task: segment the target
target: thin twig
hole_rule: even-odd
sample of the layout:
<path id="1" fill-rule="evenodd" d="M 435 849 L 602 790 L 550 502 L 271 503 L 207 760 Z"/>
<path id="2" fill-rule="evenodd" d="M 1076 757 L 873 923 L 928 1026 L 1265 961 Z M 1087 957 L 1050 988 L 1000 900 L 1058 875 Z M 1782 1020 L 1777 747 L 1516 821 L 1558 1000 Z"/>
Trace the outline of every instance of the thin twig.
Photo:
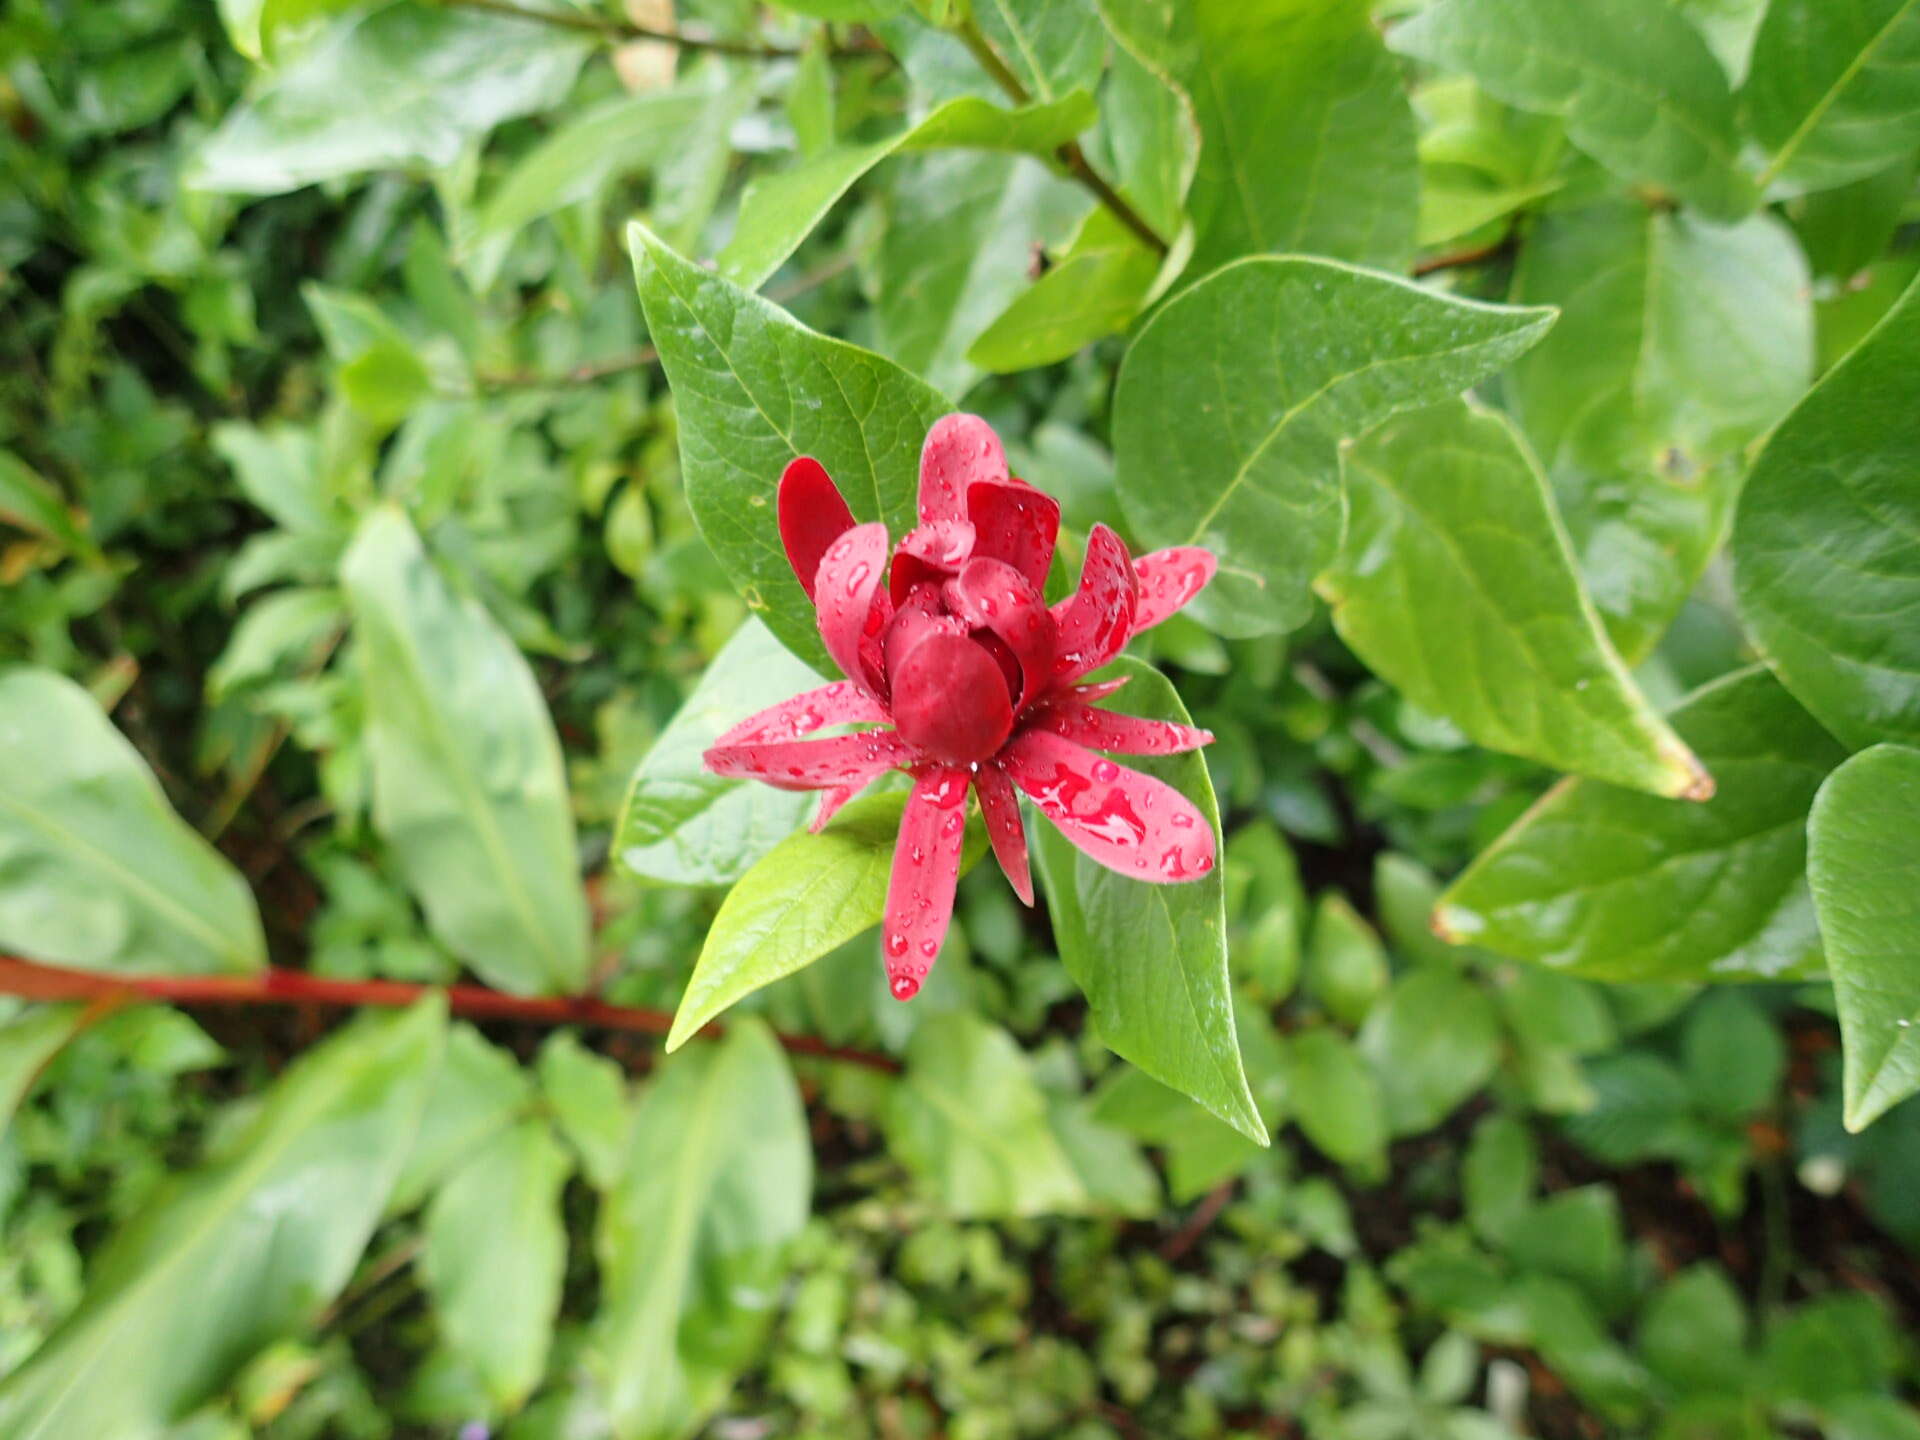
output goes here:
<path id="1" fill-rule="evenodd" d="M 1487 244 L 1441 253 L 1416 262 L 1412 272 L 1416 278 L 1451 269 L 1460 268 L 1500 258 L 1511 250 L 1514 244 L 1514 236 L 1510 233 L 1498 240 Z"/>
<path id="2" fill-rule="evenodd" d="M 1165 258 L 1171 246 L 1091 165 L 1077 141 L 1069 141 L 1055 149 L 1055 155 L 1067 172 L 1156 254 Z M 983 69 L 1017 106 L 1031 103 L 1032 96 L 1018 76 L 1007 65 L 969 14 L 952 31 Z"/>
<path id="3" fill-rule="evenodd" d="M 653 28 L 579 13 L 524 6 L 509 0 L 437 0 L 441 5 L 496 14 L 597 36 L 614 44 L 647 40 L 738 57 L 758 59 L 798 59 L 803 52 L 796 49 Z"/>
<path id="4" fill-rule="evenodd" d="M 286 969 L 269 969 L 247 976 L 109 976 L 50 966 L 0 954 L 0 993 L 41 1001 L 97 1000 L 109 996 L 130 1004 L 144 999 L 188 1006 L 314 1006 L 344 1008 L 404 1008 L 437 989 L 446 996 L 452 1013 L 466 1017 L 549 1025 L 573 1024 L 662 1037 L 670 1032 L 674 1017 L 666 1011 L 615 1005 L 589 998 L 517 996 L 471 984 L 440 987 L 380 980 L 341 981 Z M 791 1053 L 845 1062 L 888 1073 L 898 1073 L 900 1062 L 884 1054 L 833 1045 L 813 1036 L 776 1033 L 776 1040 Z M 698 1032 L 699 1038 L 720 1038 L 725 1027 L 711 1023 Z"/>
<path id="5" fill-rule="evenodd" d="M 1237 1181 L 1230 1180 L 1214 1188 L 1196 1207 L 1192 1214 L 1161 1248 L 1160 1257 L 1170 1263 L 1178 1260 L 1193 1248 L 1230 1202 L 1237 1188 Z"/>

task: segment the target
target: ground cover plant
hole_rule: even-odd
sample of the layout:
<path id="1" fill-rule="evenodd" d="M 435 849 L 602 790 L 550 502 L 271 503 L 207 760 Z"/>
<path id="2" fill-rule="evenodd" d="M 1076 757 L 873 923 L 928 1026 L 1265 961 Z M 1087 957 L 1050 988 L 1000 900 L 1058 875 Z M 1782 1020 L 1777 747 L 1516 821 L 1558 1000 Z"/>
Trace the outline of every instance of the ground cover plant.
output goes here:
<path id="1" fill-rule="evenodd" d="M 38 1440 L 786 1440 L 1647 1437 L 1651 1440 L 1914 1440 L 1920 1368 L 1920 610 L 1920 6 L 1908 0 L 424 0 L 8 0 L 0 38 L 0 1435 Z"/>

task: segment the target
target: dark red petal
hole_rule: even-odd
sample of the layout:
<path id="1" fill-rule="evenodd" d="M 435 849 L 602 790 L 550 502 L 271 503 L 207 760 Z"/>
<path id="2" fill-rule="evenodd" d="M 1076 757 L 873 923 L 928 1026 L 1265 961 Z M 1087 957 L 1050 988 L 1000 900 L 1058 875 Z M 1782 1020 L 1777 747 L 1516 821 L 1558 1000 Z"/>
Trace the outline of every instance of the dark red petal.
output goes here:
<path id="1" fill-rule="evenodd" d="M 1133 878 L 1162 883 L 1196 879 L 1210 872 L 1216 861 L 1212 828 L 1194 804 L 1172 787 L 1041 729 L 1022 732 L 1003 752 L 1000 762 L 1011 780 L 1074 845 L 1102 865 Z"/>
<path id="2" fill-rule="evenodd" d="M 813 599 L 815 580 L 821 559 L 836 540 L 855 525 L 853 516 L 824 467 L 810 456 L 800 456 L 788 464 L 780 479 L 777 502 L 778 525 L 787 556 L 809 599 Z"/>
<path id="3" fill-rule="evenodd" d="M 1131 755 L 1169 755 L 1198 749 L 1214 740 L 1212 732 L 1178 723 L 1147 719 L 1104 710 L 1071 699 L 1051 700 L 1029 723 L 1032 728 L 1041 729 L 1094 750 Z"/>
<path id="4" fill-rule="evenodd" d="M 895 731 L 879 731 L 814 740 L 712 747 L 702 757 L 709 772 L 728 778 L 750 778 L 786 790 L 811 790 L 850 785 L 863 785 L 885 770 L 907 764 L 917 758 L 910 744 Z"/>
<path id="5" fill-rule="evenodd" d="M 920 465 L 919 518 L 924 523 L 967 520 L 967 487 L 978 481 L 1004 481 L 1009 476 L 1000 439 L 985 421 L 971 414 L 949 414 L 935 423 L 924 442 Z"/>
<path id="6" fill-rule="evenodd" d="M 974 527 L 962 519 L 923 524 L 907 534 L 896 548 L 891 563 L 890 590 L 893 601 L 898 605 L 919 585 L 928 583 L 939 584 L 958 572 L 972 554 L 975 541 Z"/>
<path id="7" fill-rule="evenodd" d="M 1139 585 L 1139 601 L 1134 620 L 1134 634 L 1157 625 L 1185 606 L 1210 582 L 1217 570 L 1218 560 L 1209 550 L 1198 546 L 1181 546 L 1161 550 L 1139 557 L 1134 566 Z"/>
<path id="8" fill-rule="evenodd" d="M 971 560 L 945 591 L 953 612 L 972 626 L 992 632 L 1009 648 L 1019 666 L 1020 678 L 1015 714 L 1024 709 L 1052 679 L 1057 626 L 1038 588 L 1015 567 L 999 559 L 977 558 Z"/>
<path id="9" fill-rule="evenodd" d="M 862 640 L 866 633 L 875 597 L 884 576 L 888 539 L 884 524 L 874 522 L 852 528 L 829 547 L 818 566 L 814 595 L 820 632 L 828 652 L 847 678 L 864 690 L 872 690 L 872 682 L 862 661 Z"/>
<path id="10" fill-rule="evenodd" d="M 882 929 L 882 943 L 891 994 L 904 1001 L 913 998 L 937 957 L 950 923 L 965 835 L 967 771 L 956 767 L 931 767 L 918 777 L 905 808 L 896 845 Z"/>
<path id="11" fill-rule="evenodd" d="M 937 589 L 930 584 L 915 590 L 895 614 L 882 638 L 883 665 L 891 687 L 891 676 L 909 651 L 930 634 L 939 633 L 963 637 L 969 632 L 965 622 L 946 613 Z"/>
<path id="12" fill-rule="evenodd" d="M 1137 605 L 1138 585 L 1126 547 L 1115 532 L 1103 524 L 1096 524 L 1091 532 L 1078 592 L 1055 608 L 1058 630 L 1055 670 L 1057 681 L 1068 682 L 1107 663 L 1121 650 L 1132 633 Z"/>
<path id="13" fill-rule="evenodd" d="M 890 718 L 884 706 L 848 681 L 840 681 L 802 693 L 746 718 L 722 734 L 713 743 L 715 748 L 800 739 L 822 729 L 845 724 L 885 722 Z"/>
<path id="14" fill-rule="evenodd" d="M 1051 496 L 1023 482 L 1012 479 L 1005 483 L 975 483 L 967 491 L 967 509 L 976 533 L 973 555 L 1003 560 L 1024 575 L 1036 589 L 1043 588 L 1052 560 L 1060 522 L 1060 505 Z"/>
<path id="15" fill-rule="evenodd" d="M 991 845 L 1002 870 L 1017 895 L 1030 908 L 1035 902 L 1030 870 L 1027 841 L 1015 791 L 1009 779 L 996 763 L 990 762 L 980 766 L 972 778 Z"/>
<path id="16" fill-rule="evenodd" d="M 958 766 L 986 759 L 997 751 L 1011 730 L 1013 714 L 1007 687 L 997 664 L 988 652 L 971 638 L 931 632 L 890 667 L 893 716 L 903 738 L 936 759 Z"/>

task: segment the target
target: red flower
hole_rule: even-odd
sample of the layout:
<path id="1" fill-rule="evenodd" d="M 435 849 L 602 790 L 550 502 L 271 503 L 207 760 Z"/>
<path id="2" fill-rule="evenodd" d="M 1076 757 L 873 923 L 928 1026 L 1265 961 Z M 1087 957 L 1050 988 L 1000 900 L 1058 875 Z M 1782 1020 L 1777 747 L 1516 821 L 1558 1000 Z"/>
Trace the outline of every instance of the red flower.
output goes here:
<path id="1" fill-rule="evenodd" d="M 902 1001 L 916 994 L 948 930 L 963 844 L 966 792 L 973 786 L 999 864 L 1024 903 L 1034 900 L 1017 795 L 1023 793 L 1078 849 L 1122 875 L 1159 883 L 1198 879 L 1216 863 L 1213 829 L 1193 804 L 1171 786 L 1094 753 L 1165 755 L 1197 748 L 1214 738 L 1203 730 L 1093 708 L 1123 682 L 1084 683 L 1082 677 L 1113 660 L 1130 638 L 1179 610 L 1213 577 L 1215 560 L 1196 546 L 1167 549 L 1134 560 L 1111 528 L 1093 527 L 1078 592 L 1049 609 L 1040 593 L 1056 546 L 1058 502 L 1009 474 L 1000 442 L 984 420 L 958 413 L 939 420 L 927 437 L 920 462 L 919 524 L 891 552 L 884 524 L 857 524 L 823 466 L 807 456 L 792 461 L 780 480 L 777 517 L 789 560 L 816 609 L 824 645 L 846 678 L 764 710 L 722 735 L 703 757 L 713 773 L 825 793 L 812 827 L 817 830 L 864 785 L 896 767 L 915 778 L 897 843 L 883 929 L 890 989 Z M 827 727 L 889 725 L 825 738 L 806 738 Z"/>

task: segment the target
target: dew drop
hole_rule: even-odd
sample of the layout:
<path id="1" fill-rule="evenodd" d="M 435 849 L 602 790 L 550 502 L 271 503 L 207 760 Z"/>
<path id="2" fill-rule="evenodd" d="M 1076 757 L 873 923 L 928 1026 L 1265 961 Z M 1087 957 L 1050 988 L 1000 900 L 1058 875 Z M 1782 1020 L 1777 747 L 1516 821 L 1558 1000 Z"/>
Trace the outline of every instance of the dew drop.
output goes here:
<path id="1" fill-rule="evenodd" d="M 936 956 L 939 950 L 939 942 L 931 938 L 922 941 L 920 948 L 922 954 L 930 960 Z"/>
<path id="2" fill-rule="evenodd" d="M 871 571 L 871 567 L 868 563 L 863 561 L 855 565 L 850 572 L 845 585 L 847 596 L 855 596 Z"/>
<path id="3" fill-rule="evenodd" d="M 942 825 L 942 832 L 944 836 L 950 837 L 958 833 L 964 825 L 964 817 L 956 811 L 949 815 Z"/>
<path id="4" fill-rule="evenodd" d="M 918 980 L 909 975 L 901 974 L 893 977 L 890 983 L 890 991 L 896 1000 L 905 1001 L 910 1000 L 917 994 L 920 987 Z"/>
<path id="5" fill-rule="evenodd" d="M 1116 779 L 1119 773 L 1118 766 L 1113 762 L 1105 760 L 1097 761 L 1092 770 L 1092 774 L 1095 780 L 1101 783 L 1110 783 Z"/>
<path id="6" fill-rule="evenodd" d="M 898 958 L 904 955 L 908 948 L 908 939 L 904 933 L 896 931 L 888 935 L 885 942 L 885 949 L 888 955 L 894 958 Z"/>
<path id="7" fill-rule="evenodd" d="M 1172 824 L 1180 828 L 1191 828 L 1193 824 L 1193 818 L 1191 814 L 1185 813 L 1175 813 L 1172 817 Z"/>

